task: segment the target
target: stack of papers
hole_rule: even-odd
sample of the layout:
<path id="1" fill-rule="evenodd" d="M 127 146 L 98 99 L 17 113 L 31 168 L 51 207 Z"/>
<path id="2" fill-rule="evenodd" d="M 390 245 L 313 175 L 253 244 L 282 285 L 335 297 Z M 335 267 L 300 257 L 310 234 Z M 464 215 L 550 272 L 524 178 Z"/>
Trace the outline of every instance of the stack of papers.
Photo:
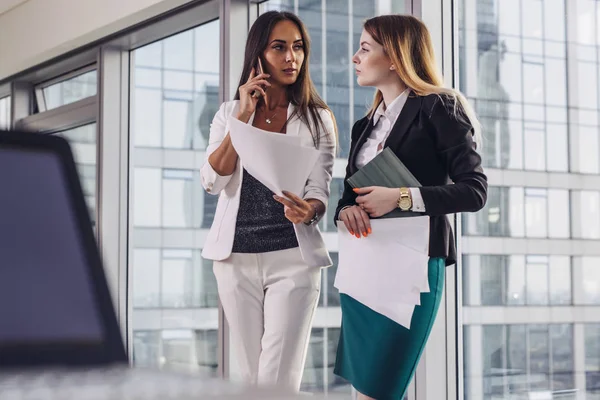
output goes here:
<path id="1" fill-rule="evenodd" d="M 429 217 L 424 214 L 396 209 L 382 217 L 370 220 L 372 231 L 367 237 L 357 238 L 350 234 L 342 222 L 338 222 L 339 252 L 339 265 L 334 286 L 341 292 L 355 299 L 375 311 L 410 329 L 410 324 L 415 306 L 420 305 L 421 293 L 429 292 L 428 276 L 429 246 Z M 352 187 L 380 186 L 396 188 L 405 187 L 421 187 L 420 183 L 388 147 L 347 180 Z"/>
<path id="2" fill-rule="evenodd" d="M 338 222 L 339 254 L 339 263 L 334 285 L 340 292 L 346 294 L 386 317 L 409 329 L 414 307 L 420 304 L 420 293 L 429 292 L 428 269 L 429 216 L 408 218 L 371 219 L 372 233 L 366 237 L 357 238 L 349 233 L 343 222 Z"/>
<path id="3" fill-rule="evenodd" d="M 240 121 L 232 116 L 229 121 L 230 129 L 229 133 L 234 147 L 240 158 L 243 166 L 250 174 L 277 195 L 284 197 L 283 189 L 302 197 L 306 182 L 321 153 L 313 147 L 303 147 L 299 136 L 289 136 L 285 134 L 275 133 L 262 130 Z"/>

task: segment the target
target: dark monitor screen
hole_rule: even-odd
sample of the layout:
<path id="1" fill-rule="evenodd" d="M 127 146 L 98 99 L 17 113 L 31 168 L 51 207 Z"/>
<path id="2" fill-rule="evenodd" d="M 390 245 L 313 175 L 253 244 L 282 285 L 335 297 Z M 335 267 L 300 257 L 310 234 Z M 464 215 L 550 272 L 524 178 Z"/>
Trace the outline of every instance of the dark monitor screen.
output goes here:
<path id="1" fill-rule="evenodd" d="M 0 149 L 0 212 L 1 216 L 0 238 L 0 344 L 39 342 L 47 343 L 64 342 L 96 342 L 102 340 L 103 331 L 85 255 L 65 177 L 58 155 L 50 152 Z"/>
<path id="2" fill-rule="evenodd" d="M 64 139 L 47 135 L 18 132 L 0 132 L 0 367 L 52 364 L 101 364 L 117 362 L 127 362 L 127 358 L 84 197 L 70 147 Z"/>

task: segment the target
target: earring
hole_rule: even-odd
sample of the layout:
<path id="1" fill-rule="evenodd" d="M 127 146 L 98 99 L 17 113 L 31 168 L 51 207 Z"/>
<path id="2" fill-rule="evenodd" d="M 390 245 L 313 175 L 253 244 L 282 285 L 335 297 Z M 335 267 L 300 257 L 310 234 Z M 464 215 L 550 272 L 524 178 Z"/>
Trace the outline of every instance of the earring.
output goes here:
<path id="1" fill-rule="evenodd" d="M 390 68 L 390 70 L 395 70 L 395 66 L 393 65 L 391 65 Z"/>

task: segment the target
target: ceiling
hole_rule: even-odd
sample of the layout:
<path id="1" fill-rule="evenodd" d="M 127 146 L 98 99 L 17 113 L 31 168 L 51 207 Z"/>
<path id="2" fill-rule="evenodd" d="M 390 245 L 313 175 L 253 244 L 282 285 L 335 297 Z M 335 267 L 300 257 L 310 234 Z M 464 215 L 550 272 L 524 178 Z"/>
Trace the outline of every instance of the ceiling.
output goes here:
<path id="1" fill-rule="evenodd" d="M 20 4 L 25 2 L 29 0 L 0 0 L 0 15 L 12 9 Z"/>

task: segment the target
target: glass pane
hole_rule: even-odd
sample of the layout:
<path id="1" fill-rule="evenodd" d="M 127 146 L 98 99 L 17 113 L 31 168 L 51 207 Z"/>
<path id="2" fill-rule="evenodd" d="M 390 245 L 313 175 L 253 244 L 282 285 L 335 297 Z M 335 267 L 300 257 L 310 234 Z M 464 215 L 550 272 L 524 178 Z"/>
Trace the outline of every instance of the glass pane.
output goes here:
<path id="1" fill-rule="evenodd" d="M 216 377 L 218 373 L 218 301 L 216 283 L 212 270 L 212 262 L 201 257 L 203 241 L 214 215 L 217 197 L 205 194 L 200 182 L 198 161 L 204 159 L 209 125 L 218 106 L 219 70 L 214 61 L 219 59 L 219 21 L 217 20 L 131 52 L 133 74 L 131 92 L 131 159 L 133 163 L 130 181 L 130 197 L 132 225 L 129 242 L 133 256 L 132 273 L 132 328 L 135 341 L 133 358 L 136 365 L 191 372 L 206 376 Z M 151 348 L 145 334 L 153 332 Z M 202 58 L 196 53 L 201 48 Z"/>
<path id="2" fill-rule="evenodd" d="M 600 304 L 600 257 L 579 257 L 575 259 L 575 263 L 580 265 L 581 269 L 582 280 L 581 284 L 583 288 L 583 304 Z"/>
<path id="3" fill-rule="evenodd" d="M 559 124 L 547 124 L 546 129 L 547 151 L 547 170 L 552 171 L 567 172 L 568 168 L 568 134 L 567 125 Z"/>
<path id="4" fill-rule="evenodd" d="M 160 268 L 161 262 L 160 251 L 156 249 L 146 249 L 138 248 L 133 251 L 132 261 L 133 263 L 133 308 L 159 307 L 160 303 Z"/>
<path id="5" fill-rule="evenodd" d="M 526 282 L 526 276 L 525 257 L 513 255 L 509 259 L 509 263 L 507 267 L 506 279 L 507 285 L 506 293 L 507 297 L 506 301 L 508 305 L 524 305 L 526 300 L 526 291 L 527 287 Z"/>
<path id="6" fill-rule="evenodd" d="M 525 151 L 525 169 L 534 170 L 546 170 L 546 153 L 542 150 L 546 148 L 546 135 L 543 130 L 533 129 L 526 129 L 524 133 Z"/>
<path id="7" fill-rule="evenodd" d="M 481 305 L 492 306 L 503 305 L 504 301 L 504 287 L 505 265 L 507 261 L 506 257 L 498 256 L 481 256 Z"/>
<path id="8" fill-rule="evenodd" d="M 525 189 L 525 206 L 526 228 L 526 237 L 547 237 L 548 233 L 547 227 L 548 221 L 548 194 L 546 189 Z"/>
<path id="9" fill-rule="evenodd" d="M 0 129 L 7 129 L 10 127 L 11 103 L 11 97 L 9 96 L 0 99 Z"/>
<path id="10" fill-rule="evenodd" d="M 582 191 L 578 193 L 580 198 L 579 210 L 580 214 L 581 233 L 580 237 L 584 239 L 600 239 L 600 192 L 592 191 Z"/>
<path id="11" fill-rule="evenodd" d="M 569 190 L 552 189 L 548 189 L 548 223 L 549 227 L 548 232 L 550 238 L 561 238 L 565 239 L 570 237 L 570 212 Z"/>
<path id="12" fill-rule="evenodd" d="M 97 176 L 97 140 L 96 123 L 86 125 L 60 132 L 56 134 L 68 140 L 74 156 L 87 205 L 89 209 L 92 222 L 95 227 L 96 217 L 96 184 Z"/>
<path id="13" fill-rule="evenodd" d="M 44 88 L 43 92 L 46 108 L 47 111 L 61 106 L 73 103 L 91 96 L 97 95 L 97 71 L 93 70 L 80 75 L 63 81 Z"/>
<path id="14" fill-rule="evenodd" d="M 600 323 L 595 323 L 591 324 L 585 324 L 585 370 L 586 392 L 587 394 L 586 399 L 597 400 L 600 396 L 600 339 Z"/>
<path id="15" fill-rule="evenodd" d="M 577 137 L 579 138 L 577 145 L 578 155 L 574 161 L 576 165 L 575 170 L 582 173 L 589 173 L 596 174 L 600 172 L 600 158 L 598 149 L 600 148 L 600 144 L 599 131 L 598 127 L 585 126 L 581 125 L 576 128 L 578 133 Z"/>
<path id="16" fill-rule="evenodd" d="M 566 305 L 571 304 L 572 300 L 571 275 L 571 261 L 569 256 L 551 256 L 550 259 L 549 273 L 550 277 L 550 303 L 553 305 Z"/>
<path id="17" fill-rule="evenodd" d="M 494 400 L 573 399 L 581 397 L 586 386 L 588 399 L 600 400 L 600 367 L 586 367 L 586 378 L 582 377 L 583 361 L 579 361 L 583 344 L 573 341 L 582 337 L 579 312 L 568 307 L 575 302 L 600 305 L 600 259 L 587 261 L 569 256 L 571 249 L 595 248 L 596 243 L 570 243 L 571 237 L 600 240 L 600 195 L 590 177 L 582 177 L 579 173 L 596 174 L 600 173 L 598 123 L 600 113 L 598 107 L 598 56 L 600 9 L 595 0 L 458 0 L 455 22 L 458 26 L 458 52 L 453 60 L 458 64 L 460 88 L 474 104 L 483 126 L 482 163 L 490 178 L 487 204 L 479 213 L 462 215 L 462 235 L 476 237 L 465 239 L 462 257 L 464 319 L 463 330 L 464 396 L 467 400 Z M 568 182 L 579 182 L 587 190 L 585 194 L 568 189 Z M 524 169 L 533 172 L 521 173 L 513 169 Z"/>
<path id="18" fill-rule="evenodd" d="M 549 302 L 549 279 L 548 275 L 549 261 L 547 256 L 527 256 L 526 259 L 527 283 L 527 305 L 547 305 Z"/>

